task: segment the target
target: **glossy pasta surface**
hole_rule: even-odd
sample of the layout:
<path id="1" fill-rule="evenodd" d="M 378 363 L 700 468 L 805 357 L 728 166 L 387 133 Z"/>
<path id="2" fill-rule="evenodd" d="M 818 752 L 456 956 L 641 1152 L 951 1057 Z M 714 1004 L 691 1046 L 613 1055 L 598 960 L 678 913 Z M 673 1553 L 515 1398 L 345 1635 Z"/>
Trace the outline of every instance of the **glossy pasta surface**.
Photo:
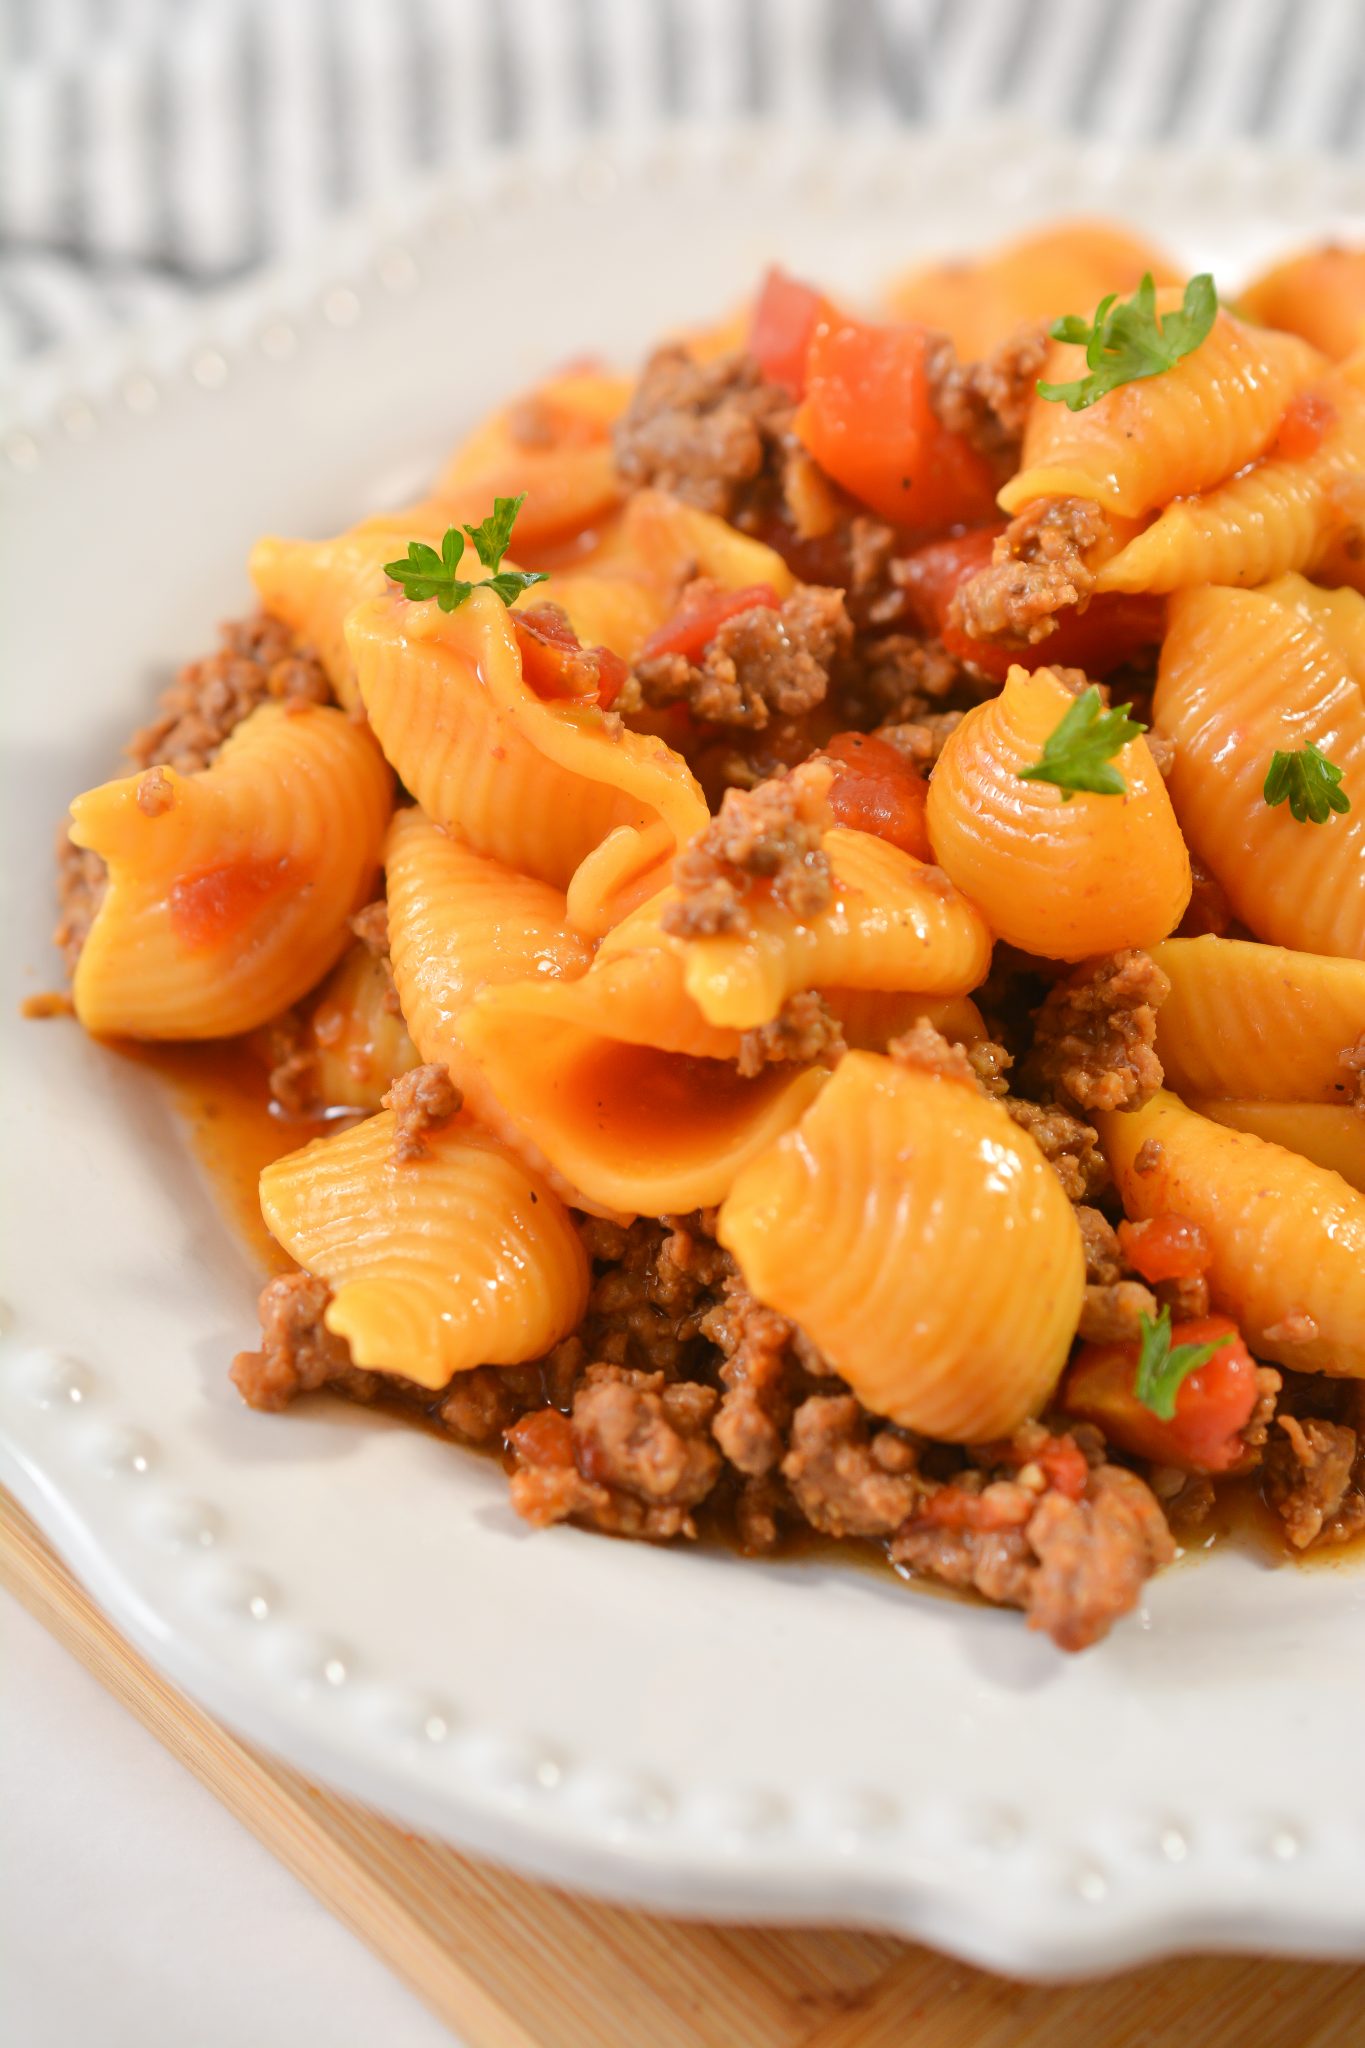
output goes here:
<path id="1" fill-rule="evenodd" d="M 687 304 L 639 362 L 576 361 L 473 419 L 406 509 L 330 508 L 307 540 L 265 536 L 249 556 L 260 611 L 179 672 L 126 750 L 135 770 L 76 797 L 58 858 L 62 949 L 77 1019 L 92 1035 L 200 1042 L 194 1053 L 138 1053 L 240 1093 L 275 1267 L 231 1380 L 263 1416 L 329 1388 L 491 1453 L 526 1524 L 775 1555 L 803 1531 L 1011 1609 L 1068 1653 L 1097 1642 L 1143 1600 L 1152 1573 L 1223 1526 L 1223 1487 L 1255 1488 L 1288 1557 L 1365 1534 L 1365 1045 L 1365 247 L 1294 250 L 1253 280 L 1189 268 L 1123 221 L 1069 219 L 984 251 L 948 249 L 865 298 L 771 264 L 747 289 Z M 1135 1685 L 1164 1620 L 1160 1592 L 1128 1654 Z M 464 343 L 451 333 L 450 387 L 460 411 Z"/>

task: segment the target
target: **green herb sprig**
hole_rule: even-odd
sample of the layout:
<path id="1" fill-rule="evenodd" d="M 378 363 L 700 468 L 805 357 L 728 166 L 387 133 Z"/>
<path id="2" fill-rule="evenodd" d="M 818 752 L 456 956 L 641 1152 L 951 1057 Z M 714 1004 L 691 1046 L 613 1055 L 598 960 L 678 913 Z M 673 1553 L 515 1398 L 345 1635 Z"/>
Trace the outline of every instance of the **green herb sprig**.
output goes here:
<path id="1" fill-rule="evenodd" d="M 1310 741 L 1302 749 L 1274 751 L 1263 787 L 1264 802 L 1272 808 L 1286 801 L 1291 815 L 1299 823 L 1326 824 L 1333 813 L 1344 814 L 1351 809 L 1351 800 L 1341 786 L 1343 771 Z"/>
<path id="2" fill-rule="evenodd" d="M 1126 794 L 1126 783 L 1110 761 L 1124 746 L 1147 729 L 1143 723 L 1130 717 L 1131 703 L 1106 710 L 1099 689 L 1092 683 L 1077 697 L 1046 741 L 1039 761 L 1017 772 L 1019 779 L 1051 783 L 1060 788 L 1064 804 L 1078 791 L 1121 796 Z"/>
<path id="3" fill-rule="evenodd" d="M 1232 1340 L 1230 1332 L 1207 1343 L 1171 1345 L 1171 1309 L 1165 1304 L 1154 1321 L 1144 1313 L 1140 1317 L 1141 1343 L 1133 1390 L 1137 1400 L 1161 1421 L 1174 1419 L 1179 1389 L 1189 1375 L 1207 1363 L 1217 1351 Z"/>
<path id="4" fill-rule="evenodd" d="M 509 608 L 523 591 L 547 578 L 547 573 L 504 570 L 500 566 L 510 544 L 512 530 L 526 493 L 513 497 L 495 497 L 493 512 L 477 525 L 450 526 L 444 535 L 439 552 L 424 541 L 410 541 L 406 558 L 383 565 L 385 574 L 401 585 L 407 599 L 416 602 L 434 599 L 444 612 L 452 612 L 465 602 L 475 588 L 490 588 Z M 472 542 L 481 564 L 491 573 L 485 578 L 467 581 L 459 576 L 466 538 Z"/>
<path id="5" fill-rule="evenodd" d="M 1048 329 L 1053 339 L 1086 347 L 1087 377 L 1056 385 L 1040 379 L 1035 388 L 1043 399 L 1065 403 L 1073 413 L 1087 408 L 1119 386 L 1159 375 L 1193 352 L 1210 333 L 1219 306 L 1212 275 L 1204 272 L 1187 281 L 1181 309 L 1157 316 L 1154 281 L 1149 271 L 1129 300 L 1120 302 L 1114 293 L 1102 299 L 1091 322 L 1077 315 L 1066 315 Z"/>

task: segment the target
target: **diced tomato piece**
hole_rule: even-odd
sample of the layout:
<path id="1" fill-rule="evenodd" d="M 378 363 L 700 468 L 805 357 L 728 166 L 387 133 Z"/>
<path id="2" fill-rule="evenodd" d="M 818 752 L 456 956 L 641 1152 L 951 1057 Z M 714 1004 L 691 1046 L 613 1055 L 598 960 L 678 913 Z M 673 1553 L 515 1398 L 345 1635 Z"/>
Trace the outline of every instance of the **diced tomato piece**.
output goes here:
<path id="1" fill-rule="evenodd" d="M 997 1499 L 951 1483 L 940 1487 L 919 1505 L 912 1518 L 915 1525 L 985 1532 L 994 1532 L 1019 1524 L 1019 1515 Z"/>
<path id="2" fill-rule="evenodd" d="M 584 649 L 561 607 L 549 603 L 511 613 L 521 655 L 523 677 L 533 692 L 541 698 L 567 700 L 594 704 L 603 710 L 610 709 L 630 673 L 623 659 L 605 646 Z"/>
<path id="3" fill-rule="evenodd" d="M 1159 642 L 1164 629 L 1165 606 L 1162 597 L 1111 592 L 1093 598 L 1084 612 L 1068 607 L 1057 614 L 1057 630 L 1035 645 L 1014 649 L 974 639 L 950 621 L 952 602 L 959 586 L 990 563 L 996 537 L 1005 530 L 1002 522 L 930 543 L 909 557 L 902 574 L 908 608 L 922 630 L 939 636 L 950 655 L 973 664 L 982 674 L 1003 681 L 1012 664 L 1030 669 L 1053 664 L 1082 668 L 1090 676 L 1103 677 L 1145 647 Z"/>
<path id="4" fill-rule="evenodd" d="M 823 751 L 841 765 L 828 793 L 828 803 L 836 824 L 874 834 L 923 861 L 933 860 L 926 823 L 927 781 L 893 745 L 870 734 L 847 732 L 834 735 Z"/>
<path id="5" fill-rule="evenodd" d="M 796 279 L 775 265 L 767 272 L 754 309 L 748 340 L 748 352 L 757 362 L 766 380 L 782 387 L 798 400 L 805 395 L 808 351 L 817 325 L 838 318 L 832 303 L 816 289 Z"/>
<path id="6" fill-rule="evenodd" d="M 1293 461 L 1305 459 L 1315 453 L 1327 432 L 1335 425 L 1338 415 L 1330 399 L 1321 392 L 1307 391 L 1298 394 L 1287 406 L 1270 451 L 1272 457 Z"/>
<path id="7" fill-rule="evenodd" d="M 778 608 L 781 601 L 775 589 L 769 584 L 757 584 L 732 590 L 718 587 L 683 604 L 673 616 L 646 638 L 639 651 L 639 660 L 677 653 L 692 662 L 698 661 L 722 624 L 743 612 L 757 608 Z"/>
<path id="8" fill-rule="evenodd" d="M 808 350 L 806 394 L 795 423 L 798 436 L 827 474 L 880 516 L 903 528 L 922 530 L 989 519 L 995 508 L 996 477 L 990 465 L 963 437 L 948 430 L 937 417 L 931 399 L 928 360 L 932 337 L 927 329 L 914 325 L 882 326 L 840 317 L 818 323 Z"/>
<path id="9" fill-rule="evenodd" d="M 1084 1345 L 1064 1382 L 1061 1401 L 1068 1414 L 1097 1424 L 1113 1444 L 1128 1452 L 1195 1473 L 1216 1474 L 1234 1469 L 1245 1456 L 1242 1435 L 1257 1403 L 1257 1367 L 1234 1322 L 1225 1316 L 1213 1315 L 1174 1324 L 1171 1344 L 1205 1344 L 1227 1337 L 1206 1363 L 1187 1376 L 1177 1392 L 1174 1418 L 1163 1422 L 1139 1401 L 1133 1389 L 1140 1347 L 1135 1343 Z"/>
<path id="10" fill-rule="evenodd" d="M 1118 1232 L 1120 1246 L 1130 1266 L 1146 1280 L 1153 1283 L 1174 1279 L 1195 1277 L 1207 1271 L 1211 1258 L 1211 1249 L 1205 1232 L 1197 1223 L 1176 1214 L 1164 1214 L 1156 1217 L 1119 1223 Z"/>
<path id="11" fill-rule="evenodd" d="M 543 1467 L 569 1467 L 575 1463 L 571 1419 L 558 1409 L 549 1407 L 533 1411 L 520 1419 L 506 1432 L 506 1443 L 525 1464 Z"/>
<path id="12" fill-rule="evenodd" d="M 168 909 L 171 928 L 180 945 L 191 951 L 222 945 L 242 933 L 268 902 L 288 889 L 297 889 L 305 878 L 298 865 L 285 856 L 274 859 L 243 855 L 178 879 L 169 890 Z"/>
<path id="13" fill-rule="evenodd" d="M 1004 1440 L 986 1447 L 985 1454 L 993 1465 L 1011 1465 L 1018 1468 L 1034 1463 L 1042 1470 L 1050 1488 L 1078 1500 L 1084 1495 L 1088 1479 L 1089 1467 L 1083 1452 L 1070 1434 L 1044 1435 L 1041 1443 L 1021 1443 L 1014 1440 Z"/>

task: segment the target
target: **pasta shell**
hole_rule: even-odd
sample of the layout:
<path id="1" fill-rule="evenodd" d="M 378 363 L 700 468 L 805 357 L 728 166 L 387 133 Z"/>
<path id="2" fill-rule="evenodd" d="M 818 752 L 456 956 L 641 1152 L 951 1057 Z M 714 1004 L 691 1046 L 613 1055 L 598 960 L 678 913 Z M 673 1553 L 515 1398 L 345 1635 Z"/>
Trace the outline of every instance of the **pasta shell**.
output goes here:
<path id="1" fill-rule="evenodd" d="M 1107 291 L 1127 296 L 1150 270 L 1158 285 L 1175 284 L 1179 273 L 1156 247 L 1111 221 L 1080 219 L 1049 226 L 1019 237 L 978 260 L 951 259 L 915 269 L 894 282 L 886 295 L 893 316 L 948 333 L 964 362 L 983 358 L 1025 326 L 1074 312 L 1090 312 Z"/>
<path id="2" fill-rule="evenodd" d="M 186 777 L 170 767 L 116 780 L 78 797 L 72 807 L 71 840 L 102 855 L 109 865 L 109 887 L 81 954 L 72 986 L 77 1014 L 88 1031 L 157 1039 L 214 1038 L 251 1030 L 302 997 L 336 961 L 351 939 L 346 920 L 371 897 L 392 797 L 392 776 L 368 733 L 336 709 L 266 704 L 243 721 L 208 768 Z"/>
<path id="3" fill-rule="evenodd" d="M 1197 1114 L 1171 1093 L 1161 1090 L 1141 1111 L 1096 1113 L 1094 1119 L 1126 1210 L 1133 1218 L 1175 1213 L 1201 1225 L 1213 1253 L 1208 1278 L 1214 1305 L 1236 1318 L 1255 1354 L 1302 1370 L 1365 1378 L 1365 1198 L 1338 1176 L 1295 1152 Z M 1308 1317 L 1317 1334 L 1305 1337 L 1301 1318 Z"/>
<path id="4" fill-rule="evenodd" d="M 588 947 L 565 923 L 564 895 L 547 884 L 513 871 L 449 837 L 413 806 L 396 812 L 385 844 L 390 958 L 404 1017 L 423 1061 L 445 1064 L 474 1111 L 486 1121 L 494 1108 L 479 1069 L 465 1052 L 459 1023 L 467 1006 L 481 990 L 511 982 L 572 979 L 586 971 L 591 957 Z"/>
<path id="5" fill-rule="evenodd" d="M 320 1098 L 327 1107 L 377 1112 L 391 1083 L 418 1063 L 418 1054 L 395 1003 L 387 967 L 366 945 L 352 944 L 322 986 L 309 1009 L 307 1042 Z"/>
<path id="6" fill-rule="evenodd" d="M 1166 789 L 1144 737 L 1129 742 L 1112 761 L 1127 786 L 1124 797 L 1078 792 L 1068 802 L 1053 784 L 1019 780 L 1019 771 L 1034 763 L 1074 699 L 1047 667 L 1030 673 L 1014 666 L 999 696 L 973 709 L 949 737 L 930 783 L 926 819 L 936 859 L 966 897 L 977 905 L 994 935 L 1039 956 L 1073 961 L 1118 948 L 1153 945 L 1177 925 L 1192 893 L 1189 860 Z"/>
<path id="7" fill-rule="evenodd" d="M 1166 592 L 1212 583 L 1251 588 L 1291 571 L 1324 569 L 1335 562 L 1337 581 L 1354 584 L 1365 577 L 1365 382 L 1358 370 L 1351 381 L 1344 375 L 1323 380 L 1321 388 L 1335 409 L 1335 420 L 1312 454 L 1293 458 L 1268 455 L 1204 494 L 1169 503 L 1156 519 L 1098 569 L 1097 591 Z"/>
<path id="8" fill-rule="evenodd" d="M 1343 1052 L 1365 1034 L 1365 963 L 1212 936 L 1166 940 L 1152 955 L 1170 979 L 1170 992 L 1158 1012 L 1156 1048 L 1169 1086 L 1179 1094 L 1254 1097 L 1283 1102 L 1348 1104 L 1352 1079 L 1342 1061 Z"/>
<path id="9" fill-rule="evenodd" d="M 1241 1099 L 1192 1098 L 1188 1106 L 1206 1118 L 1273 1143 L 1341 1176 L 1352 1187 L 1365 1193 L 1365 1118 L 1358 1110 L 1314 1102 L 1281 1102 Z"/>
<path id="10" fill-rule="evenodd" d="M 249 559 L 249 570 L 263 609 L 292 628 L 318 655 L 341 706 L 352 713 L 360 708 L 360 696 L 344 631 L 347 618 L 360 602 L 380 595 L 387 588 L 383 565 L 405 556 L 409 542 L 419 539 L 438 549 L 449 522 L 448 509 L 437 500 L 428 500 L 403 512 L 367 519 L 334 538 L 316 542 L 266 536 L 256 542 Z"/>
<path id="11" fill-rule="evenodd" d="M 347 634 L 366 711 L 380 744 L 400 776 L 433 820 L 492 858 L 564 889 L 583 860 L 620 827 L 643 835 L 662 820 L 679 847 L 705 827 L 709 815 L 703 794 L 683 760 L 660 740 L 610 725 L 593 705 L 543 702 L 524 684 L 516 640 L 506 609 L 491 590 L 477 589 L 456 612 L 445 614 L 432 602 L 413 604 L 395 594 L 362 605 L 349 619 Z"/>
<path id="12" fill-rule="evenodd" d="M 437 1390 L 458 1373 L 482 1364 L 512 1364 L 541 1356 L 578 1325 L 587 1303 L 587 1258 L 568 1213 L 547 1184 L 488 1133 L 463 1120 L 428 1134 L 426 1156 L 406 1164 L 394 1160 L 394 1114 L 383 1112 L 342 1133 L 321 1138 L 266 1168 L 261 1179 L 262 1211 L 269 1230 L 291 1255 L 335 1290 L 324 1318 L 329 1331 L 348 1340 L 355 1364 Z"/>
<path id="13" fill-rule="evenodd" d="M 1154 720 L 1177 748 L 1168 788 L 1188 844 L 1220 882 L 1236 915 L 1257 937 L 1301 952 L 1365 958 L 1365 699 L 1336 643 L 1312 625 L 1300 609 L 1263 593 L 1210 587 L 1173 596 L 1154 700 Z M 1293 820 L 1286 803 L 1271 809 L 1262 790 L 1275 750 L 1299 750 L 1311 740 L 1340 768 L 1353 808 L 1320 826 Z"/>
<path id="14" fill-rule="evenodd" d="M 1299 334 L 1333 360 L 1344 358 L 1365 346 L 1365 248 L 1330 243 L 1299 253 L 1262 274 L 1240 294 L 1239 305 L 1248 316 L 1269 326 Z"/>
<path id="15" fill-rule="evenodd" d="M 869 1409 L 937 1439 L 971 1443 L 1006 1434 L 1043 1405 L 1063 1368 L 1078 1319 L 1084 1284 L 1084 1259 L 1075 1214 L 1033 1140 L 972 1086 L 864 1053 L 850 1053 L 799 1125 L 743 1168 L 722 1207 L 717 1230 L 757 1298 L 797 1323 Z"/>
<path id="16" fill-rule="evenodd" d="M 612 427 L 628 403 L 634 380 L 602 372 L 580 371 L 557 376 L 490 416 L 460 445 L 443 470 L 436 489 L 460 519 L 475 522 L 487 515 L 495 496 L 527 493 L 516 525 L 518 548 L 569 535 L 597 523 L 615 507 L 622 495 L 612 447 Z"/>
<path id="17" fill-rule="evenodd" d="M 1121 517 L 1139 517 L 1177 497 L 1208 490 L 1263 453 L 1273 439 L 1289 401 L 1325 369 L 1323 356 L 1300 338 L 1250 326 L 1221 310 L 1207 338 L 1193 351 L 1159 376 L 1123 384 L 1075 414 L 1059 401 L 1034 400 L 1026 424 L 1019 472 L 999 493 L 999 504 L 1011 515 L 1036 499 L 1074 496 L 1095 501 Z M 1086 375 L 1085 350 L 1078 344 L 1054 343 L 1043 374 L 1047 382 L 1067 382 Z M 1157 294 L 1160 314 L 1179 308 L 1182 294 L 1169 288 Z"/>
<path id="18" fill-rule="evenodd" d="M 743 1031 L 774 1019 L 788 996 L 806 988 L 837 987 L 948 996 L 963 994 L 981 983 L 989 968 L 992 939 L 979 912 L 940 871 L 872 834 L 837 827 L 822 837 L 834 880 L 834 898 L 827 908 L 803 921 L 771 903 L 755 904 L 748 931 L 683 941 L 687 993 L 709 1023 Z"/>
<path id="19" fill-rule="evenodd" d="M 743 1163 L 798 1118 L 826 1078 L 823 1069 L 771 1065 L 753 1078 L 741 1078 L 730 1060 L 738 1040 L 702 1024 L 686 1003 L 676 1008 L 676 956 L 663 952 L 602 960 L 578 983 L 524 983 L 483 992 L 463 1014 L 459 1034 L 496 1106 L 489 1113 L 494 1127 L 548 1172 L 566 1198 L 592 1211 L 627 1216 L 683 1212 L 720 1201 Z M 672 1041 L 667 1050 L 648 1042 L 652 1034 Z"/>

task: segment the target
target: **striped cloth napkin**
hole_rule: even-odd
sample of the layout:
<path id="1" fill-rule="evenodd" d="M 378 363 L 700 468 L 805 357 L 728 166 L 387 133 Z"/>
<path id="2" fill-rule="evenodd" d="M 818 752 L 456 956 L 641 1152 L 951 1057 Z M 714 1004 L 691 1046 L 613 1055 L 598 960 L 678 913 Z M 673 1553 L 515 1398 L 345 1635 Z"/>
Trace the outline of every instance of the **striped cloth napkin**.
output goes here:
<path id="1" fill-rule="evenodd" d="M 389 194 L 414 172 L 459 168 L 498 144 L 553 149 L 600 128 L 647 130 L 670 120 L 762 115 L 793 121 L 954 124 L 995 111 L 1113 139 L 1171 138 L 1207 144 L 1234 137 L 1365 154 L 1365 0 L 0 0 L 0 361 L 157 309 L 301 246 L 332 213 Z"/>

